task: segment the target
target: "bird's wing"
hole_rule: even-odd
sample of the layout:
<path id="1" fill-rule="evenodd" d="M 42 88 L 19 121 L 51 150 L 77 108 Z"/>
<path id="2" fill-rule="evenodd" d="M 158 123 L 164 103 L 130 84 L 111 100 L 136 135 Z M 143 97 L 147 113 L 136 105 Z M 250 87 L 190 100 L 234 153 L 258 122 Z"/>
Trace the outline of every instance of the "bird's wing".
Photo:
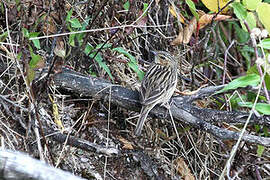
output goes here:
<path id="1" fill-rule="evenodd" d="M 156 65 L 152 65 L 147 72 L 142 82 L 141 87 L 141 101 L 143 105 L 148 105 L 156 102 L 163 98 L 164 93 L 169 89 L 173 86 L 173 83 L 168 80 L 171 75 L 172 72 L 168 69 L 168 67 Z"/>

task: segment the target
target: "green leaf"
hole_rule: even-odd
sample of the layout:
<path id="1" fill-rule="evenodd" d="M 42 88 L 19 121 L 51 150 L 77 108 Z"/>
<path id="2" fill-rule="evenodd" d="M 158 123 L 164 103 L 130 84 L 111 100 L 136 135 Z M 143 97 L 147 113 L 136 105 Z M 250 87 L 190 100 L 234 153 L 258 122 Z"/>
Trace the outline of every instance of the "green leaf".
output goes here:
<path id="1" fill-rule="evenodd" d="M 138 62 L 137 63 L 136 58 L 129 53 L 124 49 L 122 47 L 118 47 L 113 49 L 112 50 L 122 54 L 129 58 L 131 60 L 128 62 L 128 66 L 138 75 L 139 80 L 142 80 L 144 76 L 144 72 L 139 69 Z"/>
<path id="2" fill-rule="evenodd" d="M 76 18 L 73 19 L 68 21 L 71 23 L 71 27 L 76 28 L 81 28 L 82 26 L 78 19 Z"/>
<path id="3" fill-rule="evenodd" d="M 265 81 L 266 87 L 269 91 L 270 89 L 270 75 L 268 74 L 266 74 L 264 79 Z"/>
<path id="4" fill-rule="evenodd" d="M 31 59 L 29 64 L 30 68 L 34 69 L 35 68 L 36 68 L 37 63 L 43 58 L 39 55 L 35 54 L 31 52 L 30 55 L 31 53 Z"/>
<path id="5" fill-rule="evenodd" d="M 232 5 L 234 12 L 238 19 L 243 20 L 245 20 L 247 16 L 247 11 L 243 5 L 239 2 L 235 2 L 233 3 L 232 4 Z"/>
<path id="6" fill-rule="evenodd" d="M 250 75 L 243 76 L 236 79 L 231 82 L 227 85 L 221 90 L 216 93 L 216 94 L 224 92 L 230 90 L 236 89 L 240 87 L 245 87 L 249 85 L 251 86 L 255 86 L 259 84 L 260 80 L 260 76 L 256 74 L 248 74 Z"/>
<path id="7" fill-rule="evenodd" d="M 22 28 L 22 30 L 24 37 L 29 38 L 29 33 L 27 29 L 26 28 Z"/>
<path id="8" fill-rule="evenodd" d="M 105 73 L 106 71 L 113 82 L 114 79 L 109 68 L 106 64 L 106 63 L 103 62 L 103 59 L 100 53 L 98 53 L 95 58 L 95 59 L 99 65 L 99 66 L 105 70 Z M 96 53 L 95 51 L 94 53 L 92 53 L 89 55 L 92 59 Z"/>
<path id="9" fill-rule="evenodd" d="M 89 74 L 94 77 L 98 77 L 97 76 L 96 72 L 93 72 L 90 68 L 89 70 Z"/>
<path id="10" fill-rule="evenodd" d="M 1 42 L 5 41 L 8 35 L 8 32 L 6 31 L 0 35 L 0 42 Z"/>
<path id="11" fill-rule="evenodd" d="M 102 47 L 102 49 L 107 49 L 107 48 L 111 48 L 112 47 L 112 44 L 109 43 L 106 44 L 104 46 L 103 43 L 102 44 L 99 44 L 95 47 L 95 49 L 100 49 Z M 103 46 L 103 47 L 102 46 Z"/>
<path id="12" fill-rule="evenodd" d="M 37 49 L 41 49 L 40 45 L 40 41 L 37 39 L 33 40 L 32 41 L 34 45 Z"/>
<path id="13" fill-rule="evenodd" d="M 39 67 L 38 66 L 38 63 L 41 62 L 43 61 L 41 60 L 43 60 L 41 56 L 34 53 L 33 54 L 33 50 L 29 44 L 29 49 L 31 57 L 31 59 L 29 63 L 29 68 L 27 70 L 27 83 L 30 84 L 33 80 L 35 77 L 36 71 L 35 73 L 35 68 Z"/>
<path id="14" fill-rule="evenodd" d="M 1 12 L 0 13 L 4 14 L 5 12 L 5 10 L 4 3 L 1 3 L 0 6 L 1 6 L 0 9 Z"/>
<path id="15" fill-rule="evenodd" d="M 196 8 L 194 3 L 192 3 L 194 2 L 190 0 L 186 0 L 186 2 L 189 7 L 189 8 L 194 16 L 195 16 L 197 21 L 199 20 L 199 17 L 197 11 L 196 13 Z"/>
<path id="16" fill-rule="evenodd" d="M 252 65 L 254 66 L 250 67 L 246 73 L 249 74 L 259 74 L 258 71 L 257 66 L 256 65 Z"/>
<path id="17" fill-rule="evenodd" d="M 267 137 L 269 137 L 269 132 L 270 132 L 268 127 L 264 126 L 263 129 L 264 135 Z"/>
<path id="18" fill-rule="evenodd" d="M 263 39 L 259 45 L 257 46 L 261 46 L 265 49 L 270 49 L 270 38 L 266 38 L 268 39 Z"/>
<path id="19" fill-rule="evenodd" d="M 73 9 L 71 9 L 71 10 L 67 12 L 66 21 L 67 22 L 69 22 L 71 18 L 72 12 L 73 14 Z"/>
<path id="20" fill-rule="evenodd" d="M 81 46 L 84 40 L 85 34 L 86 33 L 78 33 L 80 34 L 76 34 L 76 38 L 79 43 L 79 46 Z"/>
<path id="21" fill-rule="evenodd" d="M 242 48 L 242 50 L 247 52 L 254 53 L 254 48 L 251 47 L 247 45 L 244 45 Z"/>
<path id="22" fill-rule="evenodd" d="M 123 7 L 125 10 L 129 10 L 130 6 L 130 2 L 128 1 L 125 3 L 124 3 Z"/>
<path id="23" fill-rule="evenodd" d="M 260 3 L 257 8 L 256 11 L 260 20 L 266 29 L 267 29 L 268 33 L 270 32 L 270 20 L 269 22 L 270 16 L 270 4 L 266 3 Z"/>
<path id="24" fill-rule="evenodd" d="M 113 47 L 111 46 L 113 45 L 109 43 L 104 45 L 102 44 L 98 44 L 95 48 L 90 44 L 88 43 L 84 51 L 86 55 L 87 54 L 88 55 L 91 51 L 101 49 L 99 48 L 105 49 Z"/>
<path id="25" fill-rule="evenodd" d="M 85 48 L 84 52 L 87 56 L 94 48 L 91 44 L 88 43 Z"/>
<path id="26" fill-rule="evenodd" d="M 265 147 L 261 145 L 257 145 L 257 154 L 260 158 L 261 157 L 265 149 Z"/>
<path id="27" fill-rule="evenodd" d="M 270 104 L 262 103 L 257 103 L 255 107 L 256 110 L 261 113 L 265 115 L 270 115 Z M 239 106 L 244 107 L 252 108 L 253 104 L 252 102 L 239 102 L 239 104 L 238 102 Z"/>
<path id="28" fill-rule="evenodd" d="M 255 132 L 258 133 L 260 132 L 261 126 L 256 124 L 254 125 L 255 129 Z"/>
<path id="29" fill-rule="evenodd" d="M 244 58 L 246 59 L 246 64 L 248 71 L 251 67 L 251 55 L 252 57 L 251 52 L 253 55 L 254 51 L 254 48 L 252 48 L 246 45 L 244 45 L 244 46 L 240 48 L 239 46 L 239 50 Z M 246 33 L 248 34 L 247 31 Z M 246 73 L 249 74 L 251 73 Z"/>
<path id="30" fill-rule="evenodd" d="M 40 33 L 38 32 L 31 32 L 30 34 L 26 28 L 22 28 L 22 30 L 24 37 L 29 38 L 37 37 Z M 32 40 L 33 43 L 36 48 L 38 49 L 42 48 L 40 46 L 40 42 L 37 38 L 36 40 Z"/>
<path id="31" fill-rule="evenodd" d="M 250 28 L 251 29 L 255 28 L 256 26 L 257 21 L 255 16 L 253 12 L 248 12 L 247 14 L 246 21 L 248 25 Z M 246 27 L 243 23 L 242 26 L 243 27 L 245 31 L 247 31 L 246 28 Z"/>
<path id="32" fill-rule="evenodd" d="M 77 35 L 73 34 L 70 34 L 69 37 L 69 44 L 74 47 L 75 47 L 75 36 Z"/>
<path id="33" fill-rule="evenodd" d="M 86 54 L 89 54 L 91 51 L 100 49 L 102 46 L 102 50 L 103 49 L 111 48 L 112 46 L 113 45 L 109 43 L 104 45 L 102 44 L 98 44 L 95 48 L 89 43 L 88 43 L 84 51 Z"/>
<path id="34" fill-rule="evenodd" d="M 22 56 L 22 52 L 19 52 L 17 55 L 17 59 L 20 60 Z"/>
<path id="35" fill-rule="evenodd" d="M 38 32 L 30 32 L 29 34 L 29 38 L 33 38 L 38 36 L 40 33 Z"/>
<path id="36" fill-rule="evenodd" d="M 76 34 L 76 38 L 78 41 L 80 45 L 81 46 L 84 40 L 85 34 L 87 33 L 78 33 L 80 34 Z M 88 24 L 89 24 L 90 18 L 88 18 L 82 23 L 82 27 L 80 29 L 81 31 L 85 30 Z"/>
<path id="37" fill-rule="evenodd" d="M 36 40 L 32 40 L 32 41 L 34 45 L 37 49 L 41 49 L 40 44 L 40 42 L 37 38 Z M 37 36 L 41 33 L 37 32 L 30 32 L 29 34 L 29 38 L 39 37 Z"/>
<path id="38" fill-rule="evenodd" d="M 261 3 L 262 0 L 243 0 L 243 4 L 245 5 L 247 9 L 252 11 L 256 10 L 257 7 L 259 3 Z"/>
<path id="39" fill-rule="evenodd" d="M 20 12 L 21 8 L 21 5 L 20 0 L 15 0 L 17 9 L 17 12 Z"/>
<path id="40" fill-rule="evenodd" d="M 87 19 L 82 23 L 82 28 L 79 30 L 85 30 L 88 25 L 91 18 L 89 17 L 85 18 Z"/>
<path id="41" fill-rule="evenodd" d="M 257 70 L 257 65 L 254 65 L 248 69 L 247 74 L 258 74 L 259 76 L 258 68 Z M 264 79 L 266 86 L 267 89 L 270 90 L 270 75 L 266 73 L 265 77 L 264 78 Z M 261 66 L 264 67 L 264 66 L 265 65 Z"/>
<path id="42" fill-rule="evenodd" d="M 147 14 L 146 8 L 147 9 L 149 5 L 148 3 L 143 3 L 143 12 L 144 12 L 143 16 L 146 16 Z"/>
<path id="43" fill-rule="evenodd" d="M 241 43 L 246 43 L 250 38 L 250 36 L 248 32 L 241 28 L 238 24 L 234 23 L 233 23 L 235 30 L 236 34 L 237 34 L 236 38 L 238 38 L 240 44 Z M 241 22 L 242 28 L 243 26 Z"/>
<path id="44" fill-rule="evenodd" d="M 247 101 L 247 96 L 245 95 L 241 95 L 239 96 L 235 94 L 232 96 L 228 94 L 228 95 L 225 96 L 229 99 L 231 107 L 233 108 L 231 109 L 237 110 L 239 107 L 238 103 L 240 102 Z"/>
<path id="45" fill-rule="evenodd" d="M 36 73 L 34 69 L 30 68 L 29 68 L 27 72 L 27 82 L 29 85 L 31 81 L 32 82 L 33 81 L 35 77 L 35 73 Z"/>
<path id="46" fill-rule="evenodd" d="M 147 11 L 145 10 L 148 8 L 149 4 L 147 3 L 143 3 L 143 11 Z"/>

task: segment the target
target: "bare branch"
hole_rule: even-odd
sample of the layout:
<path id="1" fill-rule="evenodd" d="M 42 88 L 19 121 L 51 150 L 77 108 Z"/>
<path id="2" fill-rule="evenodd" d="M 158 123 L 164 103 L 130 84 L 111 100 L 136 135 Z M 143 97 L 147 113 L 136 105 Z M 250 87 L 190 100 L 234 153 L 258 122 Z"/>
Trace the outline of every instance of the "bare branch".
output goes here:
<path id="1" fill-rule="evenodd" d="M 173 103 L 171 107 L 171 111 L 174 119 L 188 124 L 212 134 L 221 139 L 226 139 L 237 140 L 240 133 L 221 128 L 209 123 L 230 122 L 241 124 L 245 123 L 245 117 L 248 117 L 248 113 L 240 112 L 228 112 L 206 109 L 201 109 L 192 105 L 192 101 L 199 99 L 208 95 L 209 96 L 214 90 L 218 90 L 222 88 L 222 86 L 217 87 L 208 87 L 202 89 L 195 94 L 190 96 L 179 96 L 172 98 Z M 91 76 L 87 77 L 68 69 L 63 69 L 63 72 L 55 75 L 54 80 L 55 85 L 60 88 L 82 96 L 90 96 L 108 101 L 109 93 L 109 87 L 111 87 L 111 102 L 126 109 L 139 112 L 141 106 L 139 102 L 139 96 L 138 92 L 130 90 L 118 85 L 114 85 L 103 79 L 95 78 Z M 259 137 L 246 134 L 242 139 L 248 142 L 259 144 L 270 147 L 270 138 Z M 270 118 L 269 116 L 259 117 L 253 116 L 250 121 L 250 124 L 259 124 L 269 126 Z M 163 116 L 166 114 L 166 109 L 162 107 L 156 107 L 149 113 L 159 118 L 169 118 L 169 116 Z"/>

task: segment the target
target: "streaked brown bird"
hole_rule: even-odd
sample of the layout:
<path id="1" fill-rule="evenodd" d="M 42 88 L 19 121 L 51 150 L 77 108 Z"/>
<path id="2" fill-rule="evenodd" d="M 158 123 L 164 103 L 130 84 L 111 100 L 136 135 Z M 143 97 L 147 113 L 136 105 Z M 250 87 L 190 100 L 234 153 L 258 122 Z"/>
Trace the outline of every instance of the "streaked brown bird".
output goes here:
<path id="1" fill-rule="evenodd" d="M 142 81 L 140 91 L 142 108 L 140 114 L 136 127 L 134 135 L 138 136 L 140 135 L 144 124 L 149 112 L 158 104 L 160 104 L 165 107 L 169 108 L 168 103 L 174 92 L 176 88 L 177 82 L 177 70 L 178 64 L 176 60 L 168 53 L 163 51 L 152 52 L 156 55 L 155 56 L 154 62 L 151 64 Z"/>

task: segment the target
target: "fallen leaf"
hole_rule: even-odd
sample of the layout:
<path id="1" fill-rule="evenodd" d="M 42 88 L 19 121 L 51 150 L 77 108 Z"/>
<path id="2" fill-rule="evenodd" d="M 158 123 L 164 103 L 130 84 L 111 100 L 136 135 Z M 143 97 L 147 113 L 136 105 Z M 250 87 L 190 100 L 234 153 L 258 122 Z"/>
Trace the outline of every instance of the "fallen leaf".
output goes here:
<path id="1" fill-rule="evenodd" d="M 214 21 L 219 21 L 229 19 L 231 18 L 231 16 L 223 15 L 218 15 L 215 17 L 215 15 L 216 14 L 206 14 L 202 11 L 198 11 L 199 18 L 199 22 L 197 23 L 196 19 L 194 16 L 192 19 L 184 28 L 182 31 L 180 28 L 178 36 L 171 42 L 171 46 L 172 45 L 186 44 L 189 43 L 193 33 L 195 33 L 200 29 L 204 28 L 207 24 L 211 23 L 212 19 L 215 18 Z M 176 15 L 174 10 L 173 9 L 171 13 Z"/>
<path id="2" fill-rule="evenodd" d="M 177 14 L 177 11 L 174 5 L 171 5 L 169 8 L 170 13 L 175 17 L 179 20 L 178 21 L 182 22 L 180 23 L 185 23 L 185 19 L 183 15 L 180 13 L 178 12 Z"/>
<path id="3" fill-rule="evenodd" d="M 127 140 L 121 137 L 118 139 L 124 144 L 122 148 L 125 149 L 133 150 L 134 149 L 131 143 Z"/>
<path id="4" fill-rule="evenodd" d="M 56 46 L 54 50 L 54 53 L 58 56 L 62 58 L 64 58 L 66 54 L 65 45 L 64 41 L 60 38 L 58 40 L 57 38 L 56 45 Z"/>
<path id="5" fill-rule="evenodd" d="M 61 120 L 60 121 L 60 117 L 58 107 L 54 100 L 49 93 L 49 99 L 50 99 L 53 106 L 52 105 L 53 109 L 54 121 L 61 130 L 62 132 L 64 131 L 64 127 Z"/>
<path id="6" fill-rule="evenodd" d="M 142 26 L 146 26 L 146 25 L 148 18 L 146 15 L 143 15 L 136 23 L 137 25 Z M 143 13 L 143 12 L 141 9 L 139 12 L 139 18 Z"/>
<path id="7" fill-rule="evenodd" d="M 241 130 L 235 126 L 234 125 L 230 125 L 230 124 L 224 122 L 222 125 L 224 128 L 225 129 L 235 132 L 240 132 Z M 228 148 L 232 148 L 234 146 L 235 142 L 236 141 L 230 140 L 225 140 L 222 142 L 228 146 Z"/>
<path id="8" fill-rule="evenodd" d="M 189 169 L 187 164 L 185 163 L 184 159 L 179 157 L 180 158 L 177 158 L 174 162 L 176 166 L 176 169 L 179 174 L 180 175 L 182 176 L 184 180 L 195 180 L 195 177 L 191 174 L 190 169 Z"/>
<path id="9" fill-rule="evenodd" d="M 56 24 L 53 18 L 49 16 L 44 16 L 42 17 L 44 21 L 46 20 L 46 23 L 43 24 L 42 27 L 42 32 L 45 34 L 55 34 L 57 31 Z"/>
<path id="10" fill-rule="evenodd" d="M 183 43 L 184 44 L 190 43 L 189 42 L 194 31 L 195 33 L 196 31 L 197 25 L 197 21 L 195 17 L 194 16 L 188 25 L 186 25 L 183 31 L 180 30 L 178 35 L 171 43 L 171 45 L 178 45 Z"/>
<path id="11" fill-rule="evenodd" d="M 211 23 L 212 20 L 215 16 L 214 22 L 215 21 L 219 21 L 229 19 L 231 18 L 231 16 L 223 15 L 217 15 L 216 18 L 215 15 L 216 14 L 206 14 L 202 15 L 199 19 L 199 29 L 200 29 L 204 28 L 207 24 Z"/>

